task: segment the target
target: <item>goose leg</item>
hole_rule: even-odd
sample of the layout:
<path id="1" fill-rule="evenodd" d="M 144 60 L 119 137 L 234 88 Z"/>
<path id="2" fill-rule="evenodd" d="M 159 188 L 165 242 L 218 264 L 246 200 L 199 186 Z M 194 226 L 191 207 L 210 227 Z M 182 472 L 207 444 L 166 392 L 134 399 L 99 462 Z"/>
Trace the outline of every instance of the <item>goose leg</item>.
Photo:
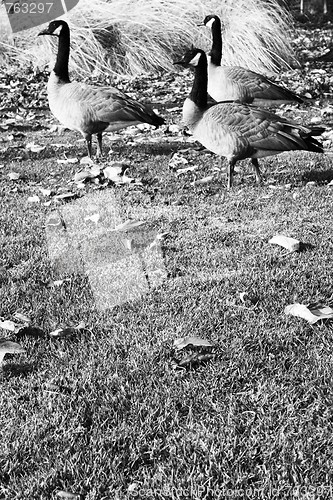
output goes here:
<path id="1" fill-rule="evenodd" d="M 88 155 L 90 159 L 92 156 L 92 136 L 90 135 L 88 135 L 85 137 L 88 151 Z"/>
<path id="2" fill-rule="evenodd" d="M 261 172 L 260 171 L 259 164 L 257 158 L 252 158 L 251 161 L 252 164 L 254 169 L 256 178 L 256 182 L 259 184 L 261 184 L 262 180 Z"/>
<path id="3" fill-rule="evenodd" d="M 227 188 L 229 191 L 232 186 L 233 178 L 234 167 L 236 162 L 235 160 L 230 160 L 228 163 L 227 175 L 228 177 L 227 184 Z"/>
<path id="4" fill-rule="evenodd" d="M 98 133 L 97 136 L 98 145 L 97 148 L 97 157 L 102 156 L 102 133 Z"/>

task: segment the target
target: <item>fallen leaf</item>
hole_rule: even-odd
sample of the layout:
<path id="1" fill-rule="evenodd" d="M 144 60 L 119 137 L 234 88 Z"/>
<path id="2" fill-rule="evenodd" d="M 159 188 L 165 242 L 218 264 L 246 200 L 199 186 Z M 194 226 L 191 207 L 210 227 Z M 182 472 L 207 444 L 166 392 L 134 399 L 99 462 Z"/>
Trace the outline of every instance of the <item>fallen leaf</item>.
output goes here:
<path id="1" fill-rule="evenodd" d="M 215 354 L 205 354 L 195 353 L 189 355 L 185 357 L 178 363 L 178 367 L 183 368 L 187 367 L 187 366 L 201 363 L 209 360 L 213 358 Z"/>
<path id="2" fill-rule="evenodd" d="M 97 223 L 98 222 L 100 218 L 100 214 L 98 213 L 96 213 L 89 216 L 87 216 L 83 219 L 86 221 L 91 221 L 95 223 Z"/>
<path id="3" fill-rule="evenodd" d="M 193 186 L 202 184 L 206 184 L 212 181 L 213 180 L 213 176 L 208 176 L 194 181 L 191 183 Z"/>
<path id="4" fill-rule="evenodd" d="M 84 156 L 86 157 L 82 157 L 80 161 L 80 164 L 86 165 L 93 164 L 93 160 L 88 156 Z"/>
<path id="5" fill-rule="evenodd" d="M 310 324 L 314 324 L 318 321 L 322 319 L 333 319 L 333 309 L 328 306 L 307 306 L 303 304 L 295 303 L 285 307 L 285 314 L 294 316 L 302 318 L 309 322 Z"/>
<path id="6" fill-rule="evenodd" d="M 39 189 L 43 196 L 47 196 L 45 197 L 51 196 L 52 192 L 52 190 L 50 189 L 39 188 Z"/>
<path id="7" fill-rule="evenodd" d="M 6 321 L 0 321 L 0 328 L 11 331 L 16 331 L 16 325 L 13 321 L 9 320 L 4 320 Z"/>
<path id="8" fill-rule="evenodd" d="M 196 170 L 198 167 L 198 165 L 194 165 L 192 166 L 187 167 L 183 168 L 180 168 L 176 170 L 176 175 L 181 175 L 181 174 Z"/>
<path id="9" fill-rule="evenodd" d="M 75 494 L 68 491 L 60 490 L 55 494 L 60 498 L 74 500 L 80 500 L 80 496 L 79 494 Z"/>
<path id="10" fill-rule="evenodd" d="M 276 235 L 272 238 L 269 241 L 270 244 L 276 244 L 281 246 L 292 252 L 298 251 L 300 247 L 300 241 L 296 239 L 279 234 L 277 235 Z"/>
<path id="11" fill-rule="evenodd" d="M 80 331 L 80 330 L 85 329 L 85 323 L 81 322 L 75 327 L 68 327 L 57 329 L 49 333 L 50 336 L 59 338 L 70 337 L 74 335 Z"/>
<path id="12" fill-rule="evenodd" d="M 20 173 L 16 172 L 12 172 L 8 173 L 8 176 L 10 180 L 18 180 L 20 177 Z"/>
<path id="13" fill-rule="evenodd" d="M 31 152 L 35 152 L 37 153 L 45 149 L 45 146 L 40 146 L 36 144 L 32 143 L 28 143 L 26 146 L 26 149 L 30 150 Z"/>
<path id="14" fill-rule="evenodd" d="M 189 337 L 179 338 L 174 340 L 174 346 L 179 350 L 184 348 L 188 346 L 203 347 L 214 347 L 215 344 L 208 340 L 203 338 L 192 336 L 194 337 Z"/>
<path id="15" fill-rule="evenodd" d="M 30 203 L 38 203 L 40 202 L 40 198 L 36 195 L 28 197 L 27 201 Z"/>
<path id="16" fill-rule="evenodd" d="M 27 316 L 19 312 L 15 312 L 13 315 L 13 317 L 19 321 L 26 323 L 30 323 L 31 321 L 31 319 Z"/>
<path id="17" fill-rule="evenodd" d="M 19 344 L 15 342 L 10 341 L 6 339 L 0 339 L 0 366 L 2 362 L 4 357 L 7 353 L 12 353 L 10 354 L 17 353 L 21 353 L 25 352 L 25 349 Z"/>
<path id="18" fill-rule="evenodd" d="M 74 157 L 75 158 L 58 159 L 57 158 L 57 163 L 61 164 L 65 164 L 69 163 L 72 164 L 78 163 L 78 158 Z"/>
<path id="19" fill-rule="evenodd" d="M 114 230 L 117 231 L 127 231 L 145 224 L 145 222 L 144 221 L 134 220 L 128 220 L 123 223 L 116 226 Z"/>
<path id="20" fill-rule="evenodd" d="M 63 200 L 70 199 L 77 196 L 76 195 L 76 194 L 72 192 L 66 192 L 68 193 L 63 193 L 55 196 L 55 199 L 58 200 Z"/>

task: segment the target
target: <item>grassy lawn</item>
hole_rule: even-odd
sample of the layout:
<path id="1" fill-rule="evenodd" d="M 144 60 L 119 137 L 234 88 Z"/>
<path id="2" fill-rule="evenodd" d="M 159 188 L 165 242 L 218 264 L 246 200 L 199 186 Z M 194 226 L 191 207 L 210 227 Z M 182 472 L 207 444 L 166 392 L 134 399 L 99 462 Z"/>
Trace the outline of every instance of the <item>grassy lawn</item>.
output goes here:
<path id="1" fill-rule="evenodd" d="M 333 364 L 332 322 L 319 322 L 312 327 L 302 319 L 284 315 L 284 307 L 290 303 L 332 302 L 332 187 L 327 185 L 333 178 L 332 157 L 305 153 L 285 154 L 263 160 L 264 186 L 256 186 L 251 168 L 246 162 L 238 164 L 234 188 L 228 193 L 223 182 L 194 183 L 219 167 L 218 159 L 175 131 L 160 130 L 132 135 L 123 132 L 118 142 L 105 139 L 106 150 L 112 147 L 112 159 L 130 163 L 128 175 L 141 182 L 114 187 L 87 181 L 85 188 L 77 189 L 72 178 L 82 167 L 78 163 L 59 164 L 56 159 L 86 155 L 85 146 L 74 133 L 51 131 L 48 111 L 41 111 L 30 121 L 23 120 L 2 131 L 0 182 L 0 317 L 11 320 L 16 311 L 29 316 L 35 329 L 22 330 L 16 335 L 1 329 L 1 336 L 17 340 L 27 353 L 4 358 L 1 380 L 0 499 L 9 500 L 76 498 L 81 500 L 219 498 L 332 498 Z M 123 250 L 112 229 L 129 218 L 147 222 L 145 226 L 132 231 L 135 243 L 150 241 L 158 233 L 166 233 L 150 270 L 147 255 Z M 175 338 L 198 335 L 216 343 L 211 360 L 181 369 L 174 366 L 186 354 L 174 351 Z M 178 123 L 183 95 L 172 96 L 172 89 L 180 85 L 186 94 L 191 78 L 167 76 L 169 88 L 164 94 L 169 111 L 164 111 L 170 123 Z M 302 241 L 301 251 L 291 254 L 267 241 L 278 232 Z M 288 112 L 307 122 L 326 105 L 322 100 L 314 112 L 311 107 L 295 107 Z M 178 175 L 169 163 L 175 151 L 189 163 L 178 167 L 194 166 L 198 168 Z M 73 191 L 78 197 L 65 202 L 41 195 L 40 187 L 58 193 Z M 82 321 L 86 327 L 62 339 L 48 334 L 58 328 L 77 326 Z M 59 263 L 49 259 L 57 242 L 65 248 Z M 125 277 L 133 272 L 142 289 L 127 288 Z M 31 141 L 46 146 L 40 153 L 29 152 L 24 146 Z M 65 227 L 49 227 L 50 216 L 64 218 Z M 105 282 L 109 273 L 114 277 L 121 268 L 117 283 Z M 101 220 L 95 223 L 85 217 L 100 212 Z M 12 170 L 22 175 L 16 182 L 8 178 Z M 156 268 L 162 277 L 151 285 Z M 35 194 L 41 198 L 38 204 L 28 200 Z M 246 292 L 249 298 L 242 302 L 240 293 Z M 9 141 L 11 132 L 25 133 L 14 137 Z"/>

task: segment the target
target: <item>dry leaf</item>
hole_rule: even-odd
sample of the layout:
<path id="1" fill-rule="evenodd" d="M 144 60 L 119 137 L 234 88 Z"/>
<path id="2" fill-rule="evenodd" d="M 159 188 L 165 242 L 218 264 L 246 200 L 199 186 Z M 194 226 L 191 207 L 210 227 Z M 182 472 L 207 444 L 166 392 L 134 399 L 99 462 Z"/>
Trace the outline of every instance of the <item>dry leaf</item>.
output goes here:
<path id="1" fill-rule="evenodd" d="M 72 192 L 66 192 L 68 193 L 63 193 L 55 196 L 56 201 L 57 200 L 61 200 L 70 199 L 76 196 L 76 194 Z"/>
<path id="2" fill-rule="evenodd" d="M 96 213 L 89 216 L 87 216 L 83 219 L 86 221 L 91 221 L 97 224 L 97 222 L 98 222 L 100 218 L 100 214 L 98 213 Z"/>
<path id="3" fill-rule="evenodd" d="M 4 357 L 7 353 L 21 353 L 25 352 L 25 349 L 19 344 L 15 342 L 10 341 L 6 339 L 0 339 L 0 366 L 2 362 Z"/>
<path id="4" fill-rule="evenodd" d="M 191 183 L 193 186 L 202 184 L 206 184 L 210 183 L 213 180 L 213 176 L 209 176 L 202 178 L 194 181 L 194 182 Z"/>
<path id="5" fill-rule="evenodd" d="M 11 331 L 16 331 L 16 325 L 13 321 L 9 320 L 4 320 L 6 321 L 0 321 L 0 328 Z"/>
<path id="6" fill-rule="evenodd" d="M 60 490 L 55 494 L 60 498 L 72 500 L 80 500 L 80 496 L 79 494 L 75 494 L 68 491 Z"/>
<path id="7" fill-rule="evenodd" d="M 181 174 L 196 170 L 198 167 L 198 165 L 194 165 L 192 166 L 187 167 L 183 168 L 180 168 L 176 170 L 176 175 L 181 175 Z"/>
<path id="8" fill-rule="evenodd" d="M 204 362 L 209 360 L 213 358 L 215 354 L 205 354 L 195 353 L 189 355 L 185 357 L 178 363 L 178 367 L 183 368 L 187 367 L 187 366 L 196 364 Z"/>
<path id="9" fill-rule="evenodd" d="M 30 323 L 31 321 L 31 319 L 27 316 L 19 312 L 15 312 L 13 315 L 13 317 L 19 321 L 26 323 Z"/>
<path id="10" fill-rule="evenodd" d="M 114 230 L 119 231 L 127 231 L 145 224 L 145 222 L 144 221 L 132 220 L 128 220 L 123 223 L 116 226 Z"/>
<path id="11" fill-rule="evenodd" d="M 51 196 L 52 192 L 52 190 L 50 189 L 39 188 L 39 189 L 43 196 L 47 196 L 45 197 Z"/>
<path id="12" fill-rule="evenodd" d="M 318 321 L 322 319 L 333 319 L 333 309 L 328 306 L 307 306 L 303 304 L 295 303 L 285 307 L 285 314 L 290 315 L 296 316 L 304 319 L 310 323 L 310 324 L 314 324 Z"/>
<path id="13" fill-rule="evenodd" d="M 8 176 L 10 180 L 18 180 L 20 177 L 20 173 L 16 172 L 12 172 L 8 173 Z"/>
<path id="14" fill-rule="evenodd" d="M 81 322 L 75 327 L 68 327 L 57 329 L 49 333 L 50 336 L 59 338 L 70 337 L 74 335 L 79 331 L 83 329 L 85 329 L 85 323 Z"/>
<path id="15" fill-rule="evenodd" d="M 78 163 L 78 158 L 74 157 L 75 158 L 58 159 L 57 158 L 57 163 L 61 164 L 65 164 L 69 163 L 73 164 Z"/>
<path id="16" fill-rule="evenodd" d="M 40 202 L 40 198 L 36 195 L 28 197 L 27 201 L 30 203 L 38 203 Z"/>
<path id="17" fill-rule="evenodd" d="M 30 150 L 31 152 L 35 152 L 37 153 L 45 149 L 45 146 L 40 146 L 36 144 L 32 143 L 28 143 L 26 146 L 26 149 Z"/>
<path id="18" fill-rule="evenodd" d="M 276 244 L 281 246 L 292 252 L 298 251 L 300 247 L 300 241 L 296 239 L 279 234 L 277 235 L 276 235 L 272 238 L 269 241 L 270 244 Z"/>
<path id="19" fill-rule="evenodd" d="M 208 340 L 203 338 L 192 336 L 194 337 L 189 337 L 179 338 L 174 340 L 174 346 L 179 350 L 184 348 L 188 346 L 203 347 L 214 347 L 215 344 Z"/>

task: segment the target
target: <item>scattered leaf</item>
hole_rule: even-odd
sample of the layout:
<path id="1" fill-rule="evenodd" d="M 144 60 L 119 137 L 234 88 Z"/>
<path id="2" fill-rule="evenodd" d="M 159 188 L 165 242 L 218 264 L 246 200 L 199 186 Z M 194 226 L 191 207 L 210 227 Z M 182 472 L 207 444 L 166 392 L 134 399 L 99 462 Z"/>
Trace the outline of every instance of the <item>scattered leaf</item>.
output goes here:
<path id="1" fill-rule="evenodd" d="M 189 346 L 200 347 L 214 347 L 215 344 L 208 340 L 203 338 L 192 336 L 194 337 L 189 337 L 179 338 L 174 340 L 174 346 L 179 350 Z"/>
<path id="2" fill-rule="evenodd" d="M 144 221 L 132 220 L 128 220 L 123 223 L 116 226 L 114 230 L 119 231 L 128 231 L 132 229 L 140 226 L 146 223 Z"/>
<path id="3" fill-rule="evenodd" d="M 80 500 L 80 495 L 78 494 L 73 493 L 68 491 L 60 490 L 55 494 L 60 498 L 74 500 Z"/>
<path id="4" fill-rule="evenodd" d="M 47 196 L 45 197 L 51 196 L 52 192 L 52 190 L 50 189 L 39 188 L 39 189 L 43 196 Z"/>
<path id="5" fill-rule="evenodd" d="M 199 179 L 196 180 L 191 183 L 193 186 L 202 184 L 206 184 L 210 183 L 213 179 L 213 176 L 209 176 Z"/>
<path id="6" fill-rule="evenodd" d="M 19 344 L 15 342 L 10 341 L 6 339 L 0 339 L 0 366 L 2 362 L 4 357 L 7 353 L 12 353 L 10 354 L 17 353 L 24 353 L 25 349 Z"/>
<path id="7" fill-rule="evenodd" d="M 20 177 L 20 173 L 16 172 L 12 172 L 8 173 L 8 176 L 10 180 L 14 180 L 14 181 L 19 179 Z"/>
<path id="8" fill-rule="evenodd" d="M 80 164 L 86 165 L 90 165 L 93 164 L 93 160 L 88 156 L 84 156 L 86 157 L 82 157 L 80 161 Z"/>
<path id="9" fill-rule="evenodd" d="M 31 319 L 27 316 L 19 312 L 15 312 L 13 315 L 13 317 L 19 321 L 20 321 L 24 323 L 30 323 L 31 321 Z"/>
<path id="10" fill-rule="evenodd" d="M 322 319 L 333 319 L 333 310 L 331 307 L 322 305 L 318 306 L 307 306 L 303 304 L 295 303 L 285 307 L 285 314 L 294 316 L 302 318 L 309 322 L 310 324 L 314 324 L 318 321 Z"/>
<path id="11" fill-rule="evenodd" d="M 50 336 L 59 338 L 70 337 L 71 337 L 79 332 L 80 330 L 85 329 L 85 324 L 82 322 L 75 327 L 68 327 L 57 329 L 49 333 Z"/>
<path id="12" fill-rule="evenodd" d="M 198 167 L 198 165 L 194 165 L 192 166 L 187 167 L 183 168 L 180 168 L 176 170 L 176 175 L 181 175 L 181 174 L 196 170 Z"/>
<path id="13" fill-rule="evenodd" d="M 269 241 L 270 244 L 276 244 L 281 246 L 292 252 L 298 251 L 300 247 L 300 241 L 296 239 L 279 234 L 277 235 L 276 235 L 272 238 Z"/>
<path id="14" fill-rule="evenodd" d="M 186 368 L 186 367 L 204 362 L 205 362 L 213 358 L 214 358 L 214 354 L 208 354 L 194 353 L 185 357 L 178 363 L 178 367 L 182 368 Z"/>
<path id="15" fill-rule="evenodd" d="M 89 216 L 87 216 L 83 219 L 86 221 L 91 221 L 97 224 L 97 222 L 98 222 L 100 218 L 100 214 L 98 213 L 96 213 Z"/>
<path id="16" fill-rule="evenodd" d="M 16 325 L 13 321 L 9 320 L 4 320 L 6 321 L 0 321 L 0 328 L 10 331 L 16 331 Z"/>
<path id="17" fill-rule="evenodd" d="M 39 196 L 36 195 L 28 197 L 27 201 L 30 203 L 39 203 L 40 201 L 40 200 Z"/>
<path id="18" fill-rule="evenodd" d="M 29 143 L 27 144 L 26 145 L 26 149 L 30 150 L 31 152 L 35 152 L 37 153 L 45 149 L 45 146 L 41 146 L 33 143 Z"/>
<path id="19" fill-rule="evenodd" d="M 63 200 L 70 199 L 76 197 L 76 194 L 72 192 L 66 192 L 68 193 L 63 193 L 55 196 L 55 199 L 58 200 Z"/>
<path id="20" fill-rule="evenodd" d="M 57 158 L 57 163 L 61 164 L 65 164 L 69 163 L 72 164 L 78 163 L 78 158 L 74 157 L 75 158 L 58 159 Z"/>

